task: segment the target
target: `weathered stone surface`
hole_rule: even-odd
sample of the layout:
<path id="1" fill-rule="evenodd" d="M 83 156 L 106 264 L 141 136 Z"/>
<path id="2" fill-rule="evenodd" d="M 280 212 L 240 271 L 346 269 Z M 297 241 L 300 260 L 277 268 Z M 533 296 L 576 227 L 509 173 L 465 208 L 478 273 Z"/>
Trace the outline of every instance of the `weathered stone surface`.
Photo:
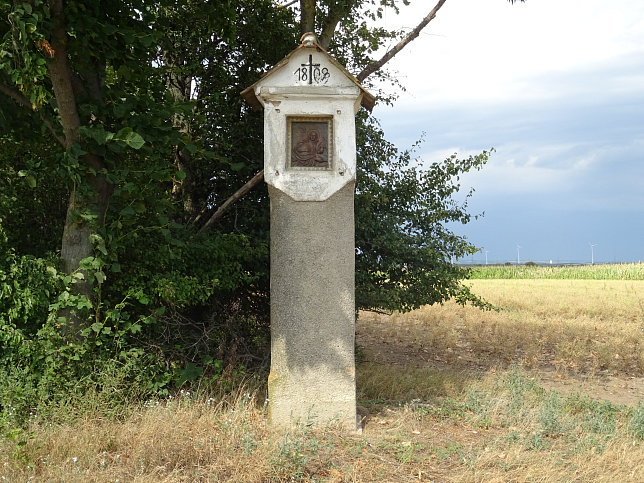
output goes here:
<path id="1" fill-rule="evenodd" d="M 269 418 L 273 425 L 286 427 L 296 424 L 324 425 L 336 421 L 348 428 L 355 429 L 356 422 L 354 342 L 355 338 L 354 261 L 354 185 L 352 181 L 324 202 L 310 202 L 296 201 L 277 189 L 269 187 L 271 206 L 271 367 L 269 379 Z"/>

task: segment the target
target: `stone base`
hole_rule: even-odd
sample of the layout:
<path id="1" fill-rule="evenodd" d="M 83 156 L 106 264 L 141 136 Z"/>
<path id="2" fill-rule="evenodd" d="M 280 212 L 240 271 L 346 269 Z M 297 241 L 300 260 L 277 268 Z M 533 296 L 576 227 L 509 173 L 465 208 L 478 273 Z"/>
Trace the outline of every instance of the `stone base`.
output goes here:
<path id="1" fill-rule="evenodd" d="M 350 183 L 324 202 L 295 201 L 280 191 L 269 187 L 271 202 L 271 371 L 269 377 L 269 418 L 272 426 L 291 427 L 298 424 L 317 427 L 336 423 L 352 430 L 356 428 L 355 355 L 355 296 L 354 184 Z"/>

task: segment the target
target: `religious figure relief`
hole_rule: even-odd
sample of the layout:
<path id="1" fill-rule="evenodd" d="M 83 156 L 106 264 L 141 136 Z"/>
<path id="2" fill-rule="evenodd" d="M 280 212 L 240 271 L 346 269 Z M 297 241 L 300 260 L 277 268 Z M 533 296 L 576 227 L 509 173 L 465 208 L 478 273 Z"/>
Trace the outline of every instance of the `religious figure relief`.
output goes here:
<path id="1" fill-rule="evenodd" d="M 295 121 L 291 123 L 291 167 L 304 167 L 325 168 L 329 168 L 329 129 L 328 122 L 309 122 Z"/>

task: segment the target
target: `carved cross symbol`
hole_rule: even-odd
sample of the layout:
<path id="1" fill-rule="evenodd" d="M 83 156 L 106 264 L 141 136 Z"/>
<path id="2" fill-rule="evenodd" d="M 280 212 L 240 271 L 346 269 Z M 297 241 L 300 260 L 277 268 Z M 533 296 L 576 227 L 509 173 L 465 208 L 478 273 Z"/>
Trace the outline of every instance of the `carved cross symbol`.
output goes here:
<path id="1" fill-rule="evenodd" d="M 308 78 L 308 83 L 312 85 L 313 77 L 313 69 L 319 70 L 320 64 L 314 64 L 312 60 L 312 56 L 313 55 L 309 54 L 309 62 L 310 63 L 306 64 L 305 63 L 301 64 L 302 68 L 308 68 L 309 73 Z"/>

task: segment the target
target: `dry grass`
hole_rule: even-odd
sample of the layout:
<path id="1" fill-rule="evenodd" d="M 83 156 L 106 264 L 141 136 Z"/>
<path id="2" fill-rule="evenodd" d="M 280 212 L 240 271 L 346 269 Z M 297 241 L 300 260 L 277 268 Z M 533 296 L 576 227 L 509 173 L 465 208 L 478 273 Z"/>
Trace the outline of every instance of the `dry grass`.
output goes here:
<path id="1" fill-rule="evenodd" d="M 188 396 L 172 402 L 157 403 L 150 402 L 123 421 L 87 417 L 73 424 L 54 426 L 41 423 L 32 425 L 25 434 L 20 435 L 11 449 L 11 442 L 5 441 L 3 459 L 13 452 L 13 456 L 4 462 L 4 472 L 13 481 L 27 481 L 30 477 L 44 481 L 197 481 L 208 478 L 214 481 L 261 481 L 268 476 L 266 462 L 272 453 L 262 412 L 256 409 L 253 397 L 245 393 L 215 405 L 213 400 L 195 401 Z M 26 444 L 20 446 L 20 439 Z"/>
<path id="2" fill-rule="evenodd" d="M 178 402 L 146 405 L 122 422 L 88 418 L 70 425 L 33 424 L 23 446 L 6 439 L 1 446 L 0 466 L 4 481 L 132 482 L 226 481 L 243 482 L 283 481 L 388 481 L 607 481 L 636 482 L 644 472 L 644 404 L 637 412 L 579 397 L 564 398 L 553 392 L 547 392 L 517 368 L 507 372 L 487 375 L 460 392 L 458 398 L 442 397 L 397 404 L 363 401 L 371 411 L 363 434 L 346 434 L 333 428 L 311 431 L 305 428 L 288 434 L 272 432 L 266 427 L 264 410 L 253 397 L 242 393 L 216 404 L 187 397 Z"/>
<path id="3" fill-rule="evenodd" d="M 543 388 L 539 379 L 516 363 L 534 366 L 553 364 L 572 370 L 642 372 L 643 282 L 499 281 L 475 280 L 475 290 L 505 310 L 486 313 L 453 305 L 428 308 L 405 315 L 375 317 L 367 324 L 360 321 L 358 337 L 362 360 L 357 369 L 360 411 L 366 415 L 364 432 L 348 434 L 333 428 L 278 433 L 267 427 L 262 390 L 245 390 L 215 399 L 183 393 L 173 400 L 128 406 L 117 419 L 102 417 L 99 405 L 88 402 L 83 416 L 73 421 L 61 414 L 59 425 L 35 418 L 27 430 L 7 430 L 0 440 L 0 476 L 2 481 L 131 482 L 229 481 L 240 482 L 292 481 L 361 482 L 435 481 L 440 482 L 562 481 L 639 482 L 644 472 L 644 402 L 628 407 L 593 400 L 576 392 L 567 396 Z M 587 358 L 587 349 L 598 353 Z"/>
<path id="4" fill-rule="evenodd" d="M 479 384 L 475 384 L 466 397 L 470 407 L 476 410 L 470 421 L 474 424 L 498 426 L 506 429 L 478 453 L 463 469 L 459 481 L 640 481 L 644 471 L 644 446 L 641 438 L 633 437 L 634 433 L 640 434 L 644 405 L 640 404 L 635 410 L 623 411 L 610 403 L 594 401 L 585 396 L 573 395 L 565 398 L 556 392 L 543 390 L 536 380 L 527 378 L 521 371 L 511 369 L 499 376 L 488 376 Z"/>

